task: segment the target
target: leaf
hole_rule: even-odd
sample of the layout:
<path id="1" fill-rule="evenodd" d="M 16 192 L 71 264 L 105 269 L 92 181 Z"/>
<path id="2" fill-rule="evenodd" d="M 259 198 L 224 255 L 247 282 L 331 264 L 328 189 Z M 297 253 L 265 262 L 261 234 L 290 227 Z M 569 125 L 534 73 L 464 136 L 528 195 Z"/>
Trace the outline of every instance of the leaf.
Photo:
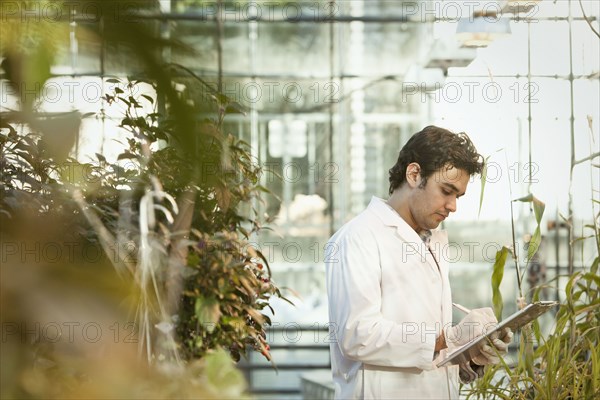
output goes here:
<path id="1" fill-rule="evenodd" d="M 272 321 L 271 321 L 270 317 L 266 316 L 268 315 L 261 314 L 265 320 L 265 324 L 270 326 L 272 325 Z"/>
<path id="2" fill-rule="evenodd" d="M 146 99 L 151 103 L 149 104 L 154 104 L 154 99 L 151 97 L 147 95 L 143 94 L 140 96 Z"/>
<path id="3" fill-rule="evenodd" d="M 257 323 L 262 326 L 265 323 L 264 316 L 256 310 L 250 307 L 248 307 L 246 311 L 252 318 Z"/>
<path id="4" fill-rule="evenodd" d="M 540 227 L 541 221 L 545 208 L 545 203 L 540 200 L 531 193 L 523 197 L 514 200 L 512 201 L 529 202 L 533 203 L 534 213 L 537 225 L 528 247 L 527 262 L 529 262 L 538 250 L 541 242 L 541 232 Z"/>
<path id="5" fill-rule="evenodd" d="M 528 247 L 527 261 L 529 262 L 538 250 L 541 242 L 541 233 L 539 225 L 538 226 L 535 231 L 529 242 Z"/>
<path id="6" fill-rule="evenodd" d="M 575 315 L 578 315 L 592 311 L 595 309 L 600 308 L 600 299 L 598 299 L 589 304 L 582 304 L 574 307 L 575 313 Z"/>
<path id="7" fill-rule="evenodd" d="M 243 318 L 239 317 L 234 317 L 224 316 L 222 319 L 224 324 L 225 324 L 231 327 L 237 332 L 242 332 L 245 325 L 245 322 Z"/>
<path id="8" fill-rule="evenodd" d="M 539 322 L 536 318 L 532 323 L 532 328 L 536 338 L 537 342 L 540 342 L 540 340 L 542 336 L 542 332 L 540 327 Z M 540 300 L 540 291 L 541 287 L 537 287 L 534 291 L 534 292 L 532 296 L 532 302 L 536 302 Z"/>
<path id="9" fill-rule="evenodd" d="M 226 105 L 226 113 L 230 114 L 235 113 L 239 113 L 245 115 L 249 111 L 248 107 L 246 107 L 235 101 L 233 101 Z"/>
<path id="10" fill-rule="evenodd" d="M 240 276 L 239 279 L 242 286 L 245 290 L 244 290 L 251 298 L 256 292 L 256 290 L 246 278 L 242 276 Z"/>
<path id="11" fill-rule="evenodd" d="M 581 280 L 581 274 L 579 273 L 575 273 L 569 280 L 565 288 L 565 293 L 568 303 L 572 303 L 572 291 L 573 285 L 575 285 L 580 278 Z"/>
<path id="12" fill-rule="evenodd" d="M 257 191 L 258 190 L 265 193 L 272 193 L 271 191 L 262 185 L 257 185 L 254 187 Z"/>
<path id="13" fill-rule="evenodd" d="M 257 249 L 254 249 L 256 253 L 260 257 L 267 269 L 269 278 L 270 277 L 272 277 L 272 275 L 269 263 L 267 259 L 262 252 Z"/>
<path id="14" fill-rule="evenodd" d="M 215 188 L 215 193 L 217 200 L 218 205 L 222 212 L 226 212 L 228 210 L 231 203 L 231 199 L 232 195 L 231 193 L 226 186 L 218 186 L 216 187 Z"/>
<path id="15" fill-rule="evenodd" d="M 514 200 L 512 201 L 528 202 L 532 202 L 533 204 L 534 212 L 536 220 L 538 224 L 539 225 L 545 209 L 545 203 L 540 200 L 537 198 L 531 193 L 523 197 Z"/>
<path id="16" fill-rule="evenodd" d="M 136 107 L 140 107 L 138 102 L 137 101 L 133 96 L 129 96 L 128 98 L 130 103 L 134 105 Z"/>
<path id="17" fill-rule="evenodd" d="M 129 107 L 131 107 L 131 103 L 122 97 L 120 96 L 116 97 L 123 102 Z"/>
<path id="18" fill-rule="evenodd" d="M 490 156 L 489 156 L 485 158 L 480 178 L 481 182 L 480 199 L 479 204 L 478 219 L 479 217 L 481 212 L 484 195 L 484 193 L 485 185 L 487 177 L 487 166 Z"/>
<path id="19" fill-rule="evenodd" d="M 118 155 L 117 160 L 128 159 L 135 159 L 136 157 L 137 156 L 133 154 L 128 152 L 125 152 Z"/>
<path id="20" fill-rule="evenodd" d="M 561 219 L 568 225 L 570 225 L 570 222 L 568 218 L 563 215 L 563 214 L 559 212 L 558 214 Z"/>
<path id="21" fill-rule="evenodd" d="M 600 276 L 598 276 L 594 270 L 594 265 L 591 272 L 583 274 L 582 278 L 589 281 L 594 281 L 597 286 L 600 287 Z M 596 270 L 598 266 L 598 260 L 599 258 L 597 257 L 594 263 L 596 264 L 595 266 Z"/>
<path id="22" fill-rule="evenodd" d="M 205 389 L 214 396 L 211 398 L 239 398 L 241 393 L 246 390 L 246 382 L 244 377 L 241 372 L 236 368 L 234 363 L 230 356 L 225 350 L 219 348 L 215 351 L 208 353 L 204 359 L 206 366 L 204 372 L 203 384 Z"/>
<path id="23" fill-rule="evenodd" d="M 281 292 L 278 287 L 277 289 L 276 287 L 275 292 L 279 298 L 280 298 L 288 303 L 293 306 L 296 307 L 296 305 L 290 300 L 281 294 Z"/>
<path id="24" fill-rule="evenodd" d="M 240 226 L 239 225 L 238 229 L 247 240 L 249 237 L 249 232 L 244 228 Z"/>
<path id="25" fill-rule="evenodd" d="M 531 202 L 533 198 L 533 194 L 529 194 L 520 198 L 514 199 L 513 202 L 515 201 L 526 202 Z"/>
<path id="26" fill-rule="evenodd" d="M 504 246 L 496 253 L 495 262 L 493 266 L 492 281 L 492 301 L 496 318 L 501 321 L 503 306 L 503 302 L 502 295 L 500 291 L 500 285 L 503 279 L 504 269 L 508 253 L 510 251 L 508 247 Z"/>
<path id="27" fill-rule="evenodd" d="M 545 207 L 545 203 L 534 197 L 533 200 L 534 211 L 536 220 L 538 224 L 538 227 L 541 222 L 542 217 L 544 213 Z"/>
<path id="28" fill-rule="evenodd" d="M 214 330 L 221 316 L 221 313 L 218 301 L 212 297 L 206 298 L 200 296 L 196 298 L 195 305 L 195 314 L 198 321 L 207 332 L 212 333 Z"/>

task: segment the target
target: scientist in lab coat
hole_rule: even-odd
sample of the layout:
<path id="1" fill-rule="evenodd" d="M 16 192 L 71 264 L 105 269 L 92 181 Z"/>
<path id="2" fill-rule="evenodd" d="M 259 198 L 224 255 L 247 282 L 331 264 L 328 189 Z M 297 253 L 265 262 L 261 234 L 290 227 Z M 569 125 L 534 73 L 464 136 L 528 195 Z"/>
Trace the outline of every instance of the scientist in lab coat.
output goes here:
<path id="1" fill-rule="evenodd" d="M 434 363 L 452 349 L 466 343 L 497 321 L 490 308 L 474 309 L 458 325 L 452 326 L 452 304 L 448 273 L 449 264 L 444 258 L 448 241 L 446 233 L 434 229 L 457 208 L 457 200 L 464 195 L 471 175 L 482 172 L 482 158 L 466 134 L 456 134 L 436 126 L 428 126 L 411 137 L 399 153 L 398 161 L 390 171 L 390 197 L 386 200 L 373 197 L 366 210 L 344 225 L 327 243 L 326 263 L 330 326 L 332 331 L 331 356 L 335 395 L 339 399 L 458 399 L 459 381 L 470 382 L 483 374 L 483 366 L 499 362 L 498 354 L 505 354 L 513 332 L 506 331 L 490 345 L 483 346 L 475 360 L 464 365 L 437 368 Z"/>

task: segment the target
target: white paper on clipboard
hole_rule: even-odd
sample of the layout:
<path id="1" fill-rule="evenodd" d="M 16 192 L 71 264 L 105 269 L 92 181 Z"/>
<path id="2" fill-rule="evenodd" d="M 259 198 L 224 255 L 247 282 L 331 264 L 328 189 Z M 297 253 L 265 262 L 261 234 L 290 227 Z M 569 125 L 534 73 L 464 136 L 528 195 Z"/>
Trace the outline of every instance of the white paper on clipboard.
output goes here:
<path id="1" fill-rule="evenodd" d="M 484 341 L 494 332 L 499 331 L 508 326 L 513 331 L 525 325 L 551 309 L 560 303 L 553 301 L 538 301 L 530 304 L 521 310 L 513 314 L 502 321 L 493 329 L 489 329 L 486 334 L 478 337 L 453 351 L 445 358 L 437 363 L 437 367 L 441 367 L 447 365 L 454 365 L 464 363 L 474 358 L 479 352 L 480 343 Z"/>

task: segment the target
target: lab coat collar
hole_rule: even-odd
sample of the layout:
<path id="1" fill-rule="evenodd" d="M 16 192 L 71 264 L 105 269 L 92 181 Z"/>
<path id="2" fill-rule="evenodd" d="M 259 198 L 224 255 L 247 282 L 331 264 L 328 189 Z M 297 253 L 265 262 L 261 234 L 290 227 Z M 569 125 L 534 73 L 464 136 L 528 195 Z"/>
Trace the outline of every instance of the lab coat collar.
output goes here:
<path id="1" fill-rule="evenodd" d="M 382 222 L 385 226 L 395 227 L 397 232 L 405 241 L 413 246 L 423 257 L 429 261 L 429 257 L 427 257 L 428 250 L 418 234 L 397 212 L 382 199 L 377 197 L 373 196 L 367 208 L 376 215 Z M 447 233 L 442 230 L 432 230 L 432 234 L 430 242 L 430 247 L 436 258 L 439 262 L 441 255 L 437 250 L 447 243 Z"/>
<path id="2" fill-rule="evenodd" d="M 417 232 L 389 205 L 383 199 L 373 196 L 368 207 L 377 217 L 379 217 L 383 224 L 387 226 L 396 227 L 396 230 L 405 241 L 416 244 L 423 243 Z"/>

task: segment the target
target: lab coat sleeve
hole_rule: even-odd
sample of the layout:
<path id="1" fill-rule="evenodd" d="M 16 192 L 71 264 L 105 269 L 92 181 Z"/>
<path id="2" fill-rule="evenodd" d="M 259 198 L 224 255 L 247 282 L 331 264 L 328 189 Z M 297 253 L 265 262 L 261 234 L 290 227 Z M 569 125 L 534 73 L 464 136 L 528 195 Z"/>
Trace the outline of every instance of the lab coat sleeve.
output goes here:
<path id="1" fill-rule="evenodd" d="M 422 335 L 417 332 L 419 324 L 414 321 L 392 321 L 384 318 L 381 312 L 381 271 L 378 245 L 372 233 L 365 229 L 360 232 L 348 232 L 328 244 L 331 253 L 327 255 L 326 262 L 330 320 L 335 330 L 337 343 L 341 352 L 346 358 L 372 365 L 391 367 L 414 367 L 425 370 L 434 369 L 433 358 L 436 338 L 432 335 Z M 410 306 L 398 303 L 398 307 Z"/>

